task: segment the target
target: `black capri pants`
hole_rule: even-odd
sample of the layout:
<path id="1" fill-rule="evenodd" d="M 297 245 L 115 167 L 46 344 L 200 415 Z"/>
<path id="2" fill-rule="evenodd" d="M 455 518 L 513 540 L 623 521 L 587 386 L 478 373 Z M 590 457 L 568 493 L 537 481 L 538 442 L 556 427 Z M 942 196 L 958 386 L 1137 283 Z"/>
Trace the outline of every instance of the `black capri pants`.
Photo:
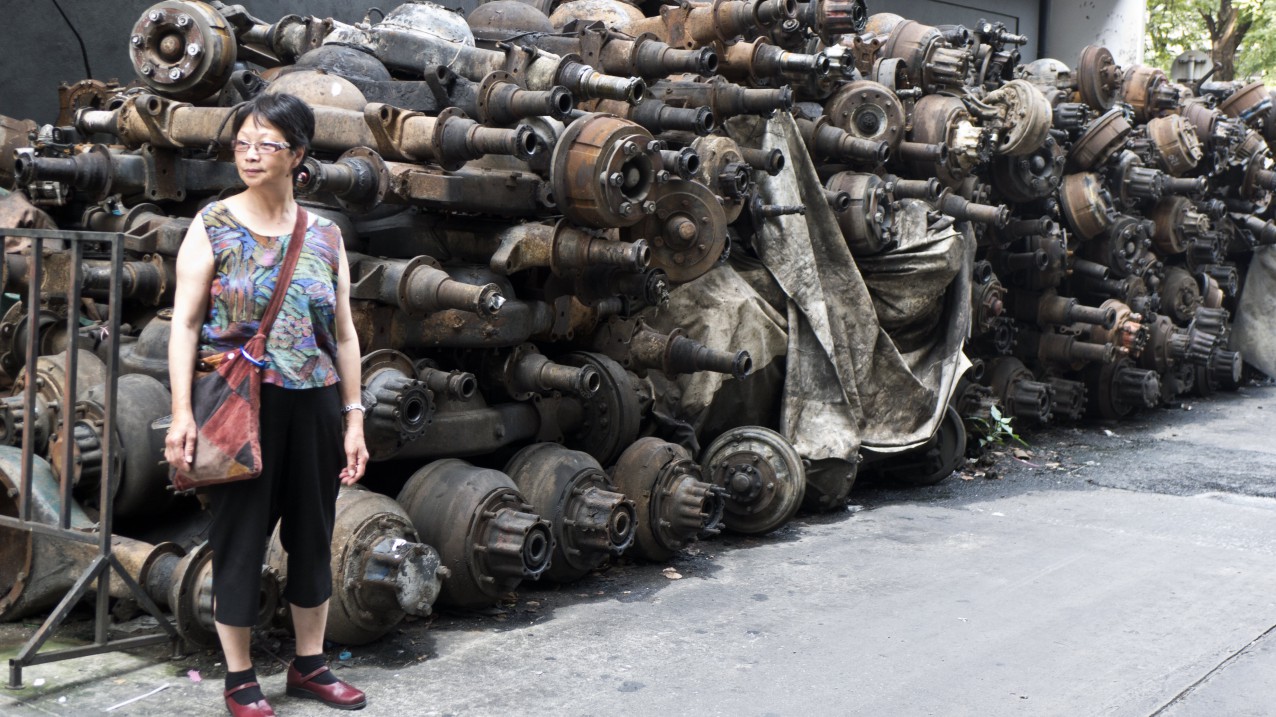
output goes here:
<path id="1" fill-rule="evenodd" d="M 257 622 L 262 568 L 269 539 L 276 522 L 280 521 L 281 541 L 287 553 L 287 582 L 282 596 L 290 603 L 303 608 L 317 607 L 331 596 L 332 586 L 330 544 L 334 527 L 335 504 L 341 470 L 346 466 L 339 390 L 337 386 L 309 389 L 287 389 L 263 383 L 261 393 L 261 442 L 263 471 L 259 477 L 209 489 L 213 518 L 210 529 L 216 621 L 229 626 L 252 627 Z"/>

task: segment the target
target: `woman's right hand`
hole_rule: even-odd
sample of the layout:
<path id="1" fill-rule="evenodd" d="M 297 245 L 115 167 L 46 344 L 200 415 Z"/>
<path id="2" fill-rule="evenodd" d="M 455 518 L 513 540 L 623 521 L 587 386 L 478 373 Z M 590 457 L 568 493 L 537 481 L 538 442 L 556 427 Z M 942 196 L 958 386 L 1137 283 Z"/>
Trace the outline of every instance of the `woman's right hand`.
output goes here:
<path id="1" fill-rule="evenodd" d="M 165 458 L 172 468 L 184 471 L 189 470 L 194 460 L 197 438 L 197 425 L 192 413 L 187 412 L 180 415 L 175 413 L 165 440 Z"/>

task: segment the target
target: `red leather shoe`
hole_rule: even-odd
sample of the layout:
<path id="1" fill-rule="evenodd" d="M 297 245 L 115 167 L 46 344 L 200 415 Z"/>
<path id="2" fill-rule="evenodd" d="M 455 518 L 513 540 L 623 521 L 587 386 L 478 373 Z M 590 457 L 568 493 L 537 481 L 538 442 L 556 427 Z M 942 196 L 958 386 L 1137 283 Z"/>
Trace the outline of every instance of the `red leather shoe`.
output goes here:
<path id="1" fill-rule="evenodd" d="M 251 687 L 260 687 L 256 681 L 245 683 L 225 691 L 224 696 L 227 707 L 233 717 L 276 717 L 276 714 L 268 703 L 264 699 L 244 705 L 239 704 L 231 696 L 238 692 Z"/>
<path id="2" fill-rule="evenodd" d="M 353 710 L 361 709 L 366 706 L 367 701 L 365 693 L 343 681 L 327 684 L 319 684 L 311 681 L 317 676 L 331 670 L 325 665 L 304 676 L 299 673 L 294 665 L 290 664 L 287 676 L 286 691 L 289 696 L 311 699 L 317 699 L 330 706 L 338 709 Z"/>

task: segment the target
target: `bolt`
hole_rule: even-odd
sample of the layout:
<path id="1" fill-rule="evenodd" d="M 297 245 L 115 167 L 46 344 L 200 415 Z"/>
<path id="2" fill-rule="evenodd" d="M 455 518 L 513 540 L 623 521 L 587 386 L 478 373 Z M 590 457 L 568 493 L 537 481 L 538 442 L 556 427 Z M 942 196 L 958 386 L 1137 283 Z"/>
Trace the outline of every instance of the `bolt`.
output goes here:
<path id="1" fill-rule="evenodd" d="M 613 172 L 608 178 L 608 183 L 614 187 L 619 187 L 623 185 L 624 181 L 624 175 L 620 172 Z"/>
<path id="2" fill-rule="evenodd" d="M 634 208 L 633 203 L 626 201 L 620 204 L 618 208 L 618 212 L 621 216 L 626 217 L 632 213 Z"/>
<path id="3" fill-rule="evenodd" d="M 153 11 L 148 14 L 148 18 L 150 22 L 155 23 L 159 22 L 162 18 L 162 14 L 158 11 Z"/>
<path id="4" fill-rule="evenodd" d="M 169 70 L 168 77 L 171 80 L 178 80 L 182 78 L 183 74 L 182 69 L 175 67 Z"/>
<path id="5" fill-rule="evenodd" d="M 622 147 L 624 154 L 631 157 L 637 154 L 639 150 L 637 144 L 632 141 L 626 141 Z"/>
<path id="6" fill-rule="evenodd" d="M 642 203 L 642 210 L 647 214 L 654 214 L 657 208 L 655 202 L 649 200 Z"/>
<path id="7" fill-rule="evenodd" d="M 141 74 L 146 77 L 151 77 L 154 73 L 154 69 L 150 64 L 144 65 L 141 69 Z"/>
<path id="8" fill-rule="evenodd" d="M 181 28 L 185 28 L 186 26 L 190 24 L 190 20 L 189 16 L 182 14 L 184 15 L 179 15 L 176 19 L 176 25 Z"/>
<path id="9" fill-rule="evenodd" d="M 138 34 L 134 34 L 131 38 L 132 45 L 139 47 L 143 44 L 143 40 L 142 36 Z"/>
<path id="10" fill-rule="evenodd" d="M 196 57 L 200 55 L 202 51 L 202 47 L 198 43 L 192 42 L 187 45 L 186 50 L 187 55 L 192 57 Z"/>

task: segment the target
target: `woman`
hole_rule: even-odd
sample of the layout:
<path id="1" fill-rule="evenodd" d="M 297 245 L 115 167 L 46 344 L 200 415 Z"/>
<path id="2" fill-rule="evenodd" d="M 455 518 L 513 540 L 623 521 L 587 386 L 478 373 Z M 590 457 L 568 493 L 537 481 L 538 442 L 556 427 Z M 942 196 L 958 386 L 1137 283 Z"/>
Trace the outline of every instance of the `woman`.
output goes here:
<path id="1" fill-rule="evenodd" d="M 351 486 L 363 476 L 367 460 L 360 395 L 360 352 L 349 305 L 349 271 L 339 228 L 327 220 L 311 218 L 305 232 L 303 249 L 267 343 L 261 395 L 261 448 L 263 471 L 259 477 L 210 489 L 215 621 L 227 666 L 225 701 L 232 716 L 274 715 L 256 680 L 249 653 L 250 629 L 257 619 L 260 574 L 267 542 L 277 519 L 288 558 L 288 581 L 283 595 L 290 603 L 296 638 L 296 656 L 287 673 L 287 694 L 316 699 L 346 710 L 365 706 L 365 694 L 336 678 L 324 664 L 323 637 L 331 588 L 330 549 L 338 482 Z M 169 358 L 173 419 L 166 441 L 166 458 L 172 466 L 188 467 L 194 458 L 197 430 L 190 402 L 198 350 L 224 351 L 242 346 L 256 332 L 300 210 L 293 197 L 293 174 L 307 153 L 315 122 L 311 109 L 294 95 L 260 95 L 237 110 L 233 123 L 235 163 L 246 190 L 208 206 L 192 224 L 179 250 Z"/>

